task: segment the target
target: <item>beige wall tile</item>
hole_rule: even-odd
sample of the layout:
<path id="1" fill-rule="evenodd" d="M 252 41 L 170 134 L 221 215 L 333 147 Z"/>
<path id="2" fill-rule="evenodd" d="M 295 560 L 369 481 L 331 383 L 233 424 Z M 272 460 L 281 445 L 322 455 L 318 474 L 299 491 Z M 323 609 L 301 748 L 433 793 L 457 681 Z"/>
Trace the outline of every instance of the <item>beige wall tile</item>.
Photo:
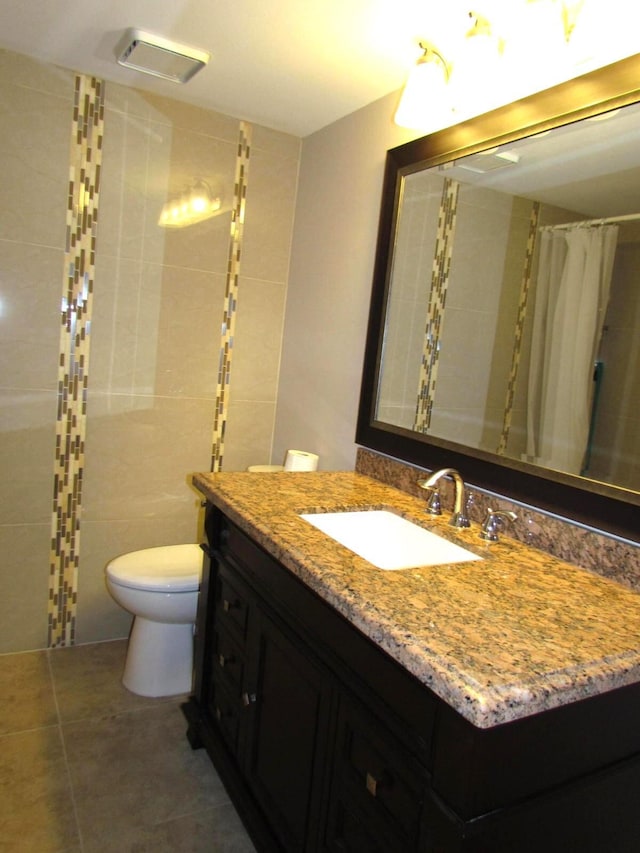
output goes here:
<path id="1" fill-rule="evenodd" d="M 157 161 L 165 163 L 165 174 L 168 170 L 170 139 L 170 129 L 164 128 L 157 134 L 149 123 L 135 117 L 123 115 L 109 108 L 109 95 L 111 88 L 107 86 L 102 166 L 102 181 L 100 195 L 98 232 L 98 255 L 108 254 L 119 257 L 140 260 L 144 252 L 143 240 L 148 203 L 146 195 L 148 162 L 151 152 Z"/>
<path id="2" fill-rule="evenodd" d="M 295 157 L 258 149 L 252 151 L 249 168 L 249 181 L 241 266 L 243 276 L 272 281 L 285 282 L 288 276 L 291 241 L 297 186 L 297 161 Z"/>
<path id="3" fill-rule="evenodd" d="M 281 157 L 293 158 L 296 162 L 299 160 L 302 146 L 302 140 L 298 137 L 258 125 L 253 125 L 252 140 L 252 151 L 262 150 L 274 153 Z"/>
<path id="4" fill-rule="evenodd" d="M 17 243 L 0 240 L 0 382 L 3 387 L 56 390 L 57 384 L 58 358 L 60 335 L 60 317 L 64 260 L 63 250 L 21 242 Z"/>
<path id="5" fill-rule="evenodd" d="M 144 93 L 137 90 L 138 98 L 144 100 L 149 110 L 149 117 L 155 122 L 168 124 L 175 128 L 180 128 L 226 142 L 230 142 L 235 145 L 237 141 L 239 120 L 237 118 L 161 96 L 151 93 Z"/>
<path id="6" fill-rule="evenodd" d="M 15 389 L 0 389 L 0 470 L 4 473 L 0 480 L 0 524 L 50 524 L 51 516 L 53 458 L 55 447 L 55 424 L 57 397 L 54 391 L 36 391 Z"/>
<path id="7" fill-rule="evenodd" d="M 276 398 L 286 289 L 286 285 L 252 280 L 242 276 L 239 288 L 238 313 L 232 360 L 231 375 L 232 398 L 237 401 L 265 401 L 274 402 Z"/>
<path id="8" fill-rule="evenodd" d="M 192 471 L 210 469 L 213 420 L 230 239 L 230 224 L 239 120 L 107 82 L 102 173 L 98 217 L 96 271 L 89 338 L 87 426 L 84 458 L 76 636 L 81 643 L 122 636 L 130 618 L 111 601 L 104 586 L 104 564 L 114 554 L 168 542 L 193 541 L 202 535 L 200 497 L 189 482 Z M 0 651 L 40 648 L 46 644 L 51 499 L 53 484 L 60 320 L 74 74 L 0 51 L 0 118 L 6 131 L 0 144 L 0 297 L 2 301 L 0 353 L 3 444 L 0 459 L 7 472 L 0 490 L 0 520 L 3 551 L 11 555 L 0 567 Z M 256 127 L 250 167 L 233 380 L 238 404 L 230 414 L 226 443 L 229 462 L 236 468 L 270 460 L 287 274 L 300 145 L 298 138 Z M 170 231 L 156 225 L 163 203 L 196 177 L 222 187 L 226 210 L 219 216 L 189 228 Z"/>
<path id="9" fill-rule="evenodd" d="M 0 552 L 3 556 L 0 574 L 0 653 L 46 648 L 47 642 L 47 610 L 50 542 L 50 524 L 15 524 L 0 526 Z"/>
<path id="10" fill-rule="evenodd" d="M 199 470 L 209 470 L 211 446 L 212 401 L 208 400 L 97 394 L 93 394 L 89 399 L 84 482 L 83 519 L 92 521 L 129 520 L 151 518 L 164 519 L 169 531 L 173 521 L 181 525 L 185 517 L 194 519 L 195 493 L 190 485 L 189 473 Z"/>
<path id="11" fill-rule="evenodd" d="M 155 374 L 155 361 L 158 345 L 158 322 L 161 294 L 160 280 L 143 289 L 142 262 L 99 253 L 97 257 L 90 341 L 90 391 L 128 394 L 132 393 L 153 394 L 153 378 Z"/>
<path id="12" fill-rule="evenodd" d="M 0 229 L 3 239 L 63 247 L 65 235 L 70 129 L 72 112 L 70 103 L 56 96 L 19 86 L 3 84 L 0 100 L 0 125 L 4 129 L 0 136 Z"/>
<path id="13" fill-rule="evenodd" d="M 160 265 L 131 262 L 102 255 L 98 257 L 91 338 L 91 389 L 114 393 L 180 396 L 213 397 L 216 391 L 219 339 L 224 310 L 225 278 L 223 274 Z"/>
<path id="14" fill-rule="evenodd" d="M 234 438 L 225 443 L 222 471 L 241 471 L 253 464 L 282 464 L 284 457 L 272 459 L 272 441 L 275 404 L 270 402 L 249 402 L 241 401 L 235 402 L 232 394 L 228 422 L 228 434 Z"/>
<path id="15" fill-rule="evenodd" d="M 144 285 L 160 276 L 161 298 L 158 325 L 158 343 L 155 361 L 154 392 L 158 394 L 184 397 L 215 398 L 221 329 L 225 304 L 225 278 L 224 274 L 166 266 L 158 268 L 144 265 Z M 250 322 L 260 322 L 256 316 Z M 243 304 L 242 313 L 249 307 Z"/>
<path id="16" fill-rule="evenodd" d="M 193 130 L 121 112 L 111 107 L 110 90 L 107 86 L 107 108 L 105 112 L 105 135 L 103 159 L 103 188 L 101 193 L 99 235 L 101 252 L 119 256 L 200 269 L 224 269 L 226 264 L 230 224 L 229 212 L 233 198 L 236 140 L 228 141 Z M 184 229 L 163 229 L 157 225 L 163 203 L 180 195 L 196 179 L 203 179 L 222 194 L 226 213 Z"/>
<path id="17" fill-rule="evenodd" d="M 0 49 L 0 78 L 7 84 L 15 85 L 25 89 L 30 89 L 43 93 L 54 95 L 68 104 L 70 109 L 73 102 L 73 88 L 74 72 L 70 70 L 39 61 L 12 51 Z"/>
<path id="18" fill-rule="evenodd" d="M 224 142 L 212 137 L 173 127 L 166 163 L 152 153 L 149 164 L 147 194 L 150 214 L 145 218 L 144 260 L 187 268 L 215 271 L 226 270 L 230 233 L 230 211 L 233 205 L 235 163 L 237 143 Z M 221 194 L 223 207 L 219 215 L 185 228 L 160 228 L 157 223 L 164 202 L 178 197 L 198 179 L 204 180 L 210 187 L 214 195 Z"/>

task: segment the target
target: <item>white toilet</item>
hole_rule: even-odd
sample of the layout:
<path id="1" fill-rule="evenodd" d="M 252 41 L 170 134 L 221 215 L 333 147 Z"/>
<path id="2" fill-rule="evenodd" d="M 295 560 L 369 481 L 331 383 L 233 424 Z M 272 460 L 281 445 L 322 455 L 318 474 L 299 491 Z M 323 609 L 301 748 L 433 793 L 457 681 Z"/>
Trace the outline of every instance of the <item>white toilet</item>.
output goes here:
<path id="1" fill-rule="evenodd" d="M 150 548 L 124 554 L 109 562 L 105 570 L 107 588 L 116 602 L 135 616 L 130 636 L 123 679 L 124 686 L 132 692 L 143 696 L 156 697 L 188 693 L 192 686 L 193 654 L 193 640 L 199 587 L 202 575 L 203 553 L 198 544 L 187 544 Z"/>

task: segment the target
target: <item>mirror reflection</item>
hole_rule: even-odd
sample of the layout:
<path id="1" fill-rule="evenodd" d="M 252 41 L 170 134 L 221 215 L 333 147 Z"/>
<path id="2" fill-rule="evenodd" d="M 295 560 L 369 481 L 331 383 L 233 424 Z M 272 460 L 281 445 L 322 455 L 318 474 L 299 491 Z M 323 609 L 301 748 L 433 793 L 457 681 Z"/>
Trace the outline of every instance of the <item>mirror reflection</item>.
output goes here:
<path id="1" fill-rule="evenodd" d="M 375 408 L 376 421 L 501 457 L 637 491 L 640 483 L 640 106 L 632 105 L 521 140 L 513 141 L 424 169 L 410 166 L 401 175 Z"/>

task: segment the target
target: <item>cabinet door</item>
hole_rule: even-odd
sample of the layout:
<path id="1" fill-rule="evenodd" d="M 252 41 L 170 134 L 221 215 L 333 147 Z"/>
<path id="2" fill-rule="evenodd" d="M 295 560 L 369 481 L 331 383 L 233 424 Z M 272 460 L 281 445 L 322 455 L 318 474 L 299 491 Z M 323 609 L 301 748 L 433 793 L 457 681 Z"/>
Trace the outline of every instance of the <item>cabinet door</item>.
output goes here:
<path id="1" fill-rule="evenodd" d="M 251 719 L 245 757 L 245 772 L 254 795 L 268 815 L 283 847 L 288 851 L 314 850 L 321 796 L 322 778 L 328 726 L 330 688 L 324 670 L 284 626 L 276 623 L 258 607 L 252 620 L 251 657 L 245 699 L 250 702 Z"/>

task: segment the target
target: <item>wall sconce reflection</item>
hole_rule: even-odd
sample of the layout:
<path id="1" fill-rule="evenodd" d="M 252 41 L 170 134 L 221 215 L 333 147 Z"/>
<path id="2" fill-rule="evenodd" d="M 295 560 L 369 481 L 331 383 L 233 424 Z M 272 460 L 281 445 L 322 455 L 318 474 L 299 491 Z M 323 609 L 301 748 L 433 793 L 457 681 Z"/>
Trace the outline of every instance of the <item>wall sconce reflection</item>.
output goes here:
<path id="1" fill-rule="evenodd" d="M 198 178 L 180 197 L 169 200 L 163 205 L 158 222 L 158 226 L 172 228 L 183 228 L 205 220 L 222 212 L 222 196 L 213 192 L 207 182 Z"/>

